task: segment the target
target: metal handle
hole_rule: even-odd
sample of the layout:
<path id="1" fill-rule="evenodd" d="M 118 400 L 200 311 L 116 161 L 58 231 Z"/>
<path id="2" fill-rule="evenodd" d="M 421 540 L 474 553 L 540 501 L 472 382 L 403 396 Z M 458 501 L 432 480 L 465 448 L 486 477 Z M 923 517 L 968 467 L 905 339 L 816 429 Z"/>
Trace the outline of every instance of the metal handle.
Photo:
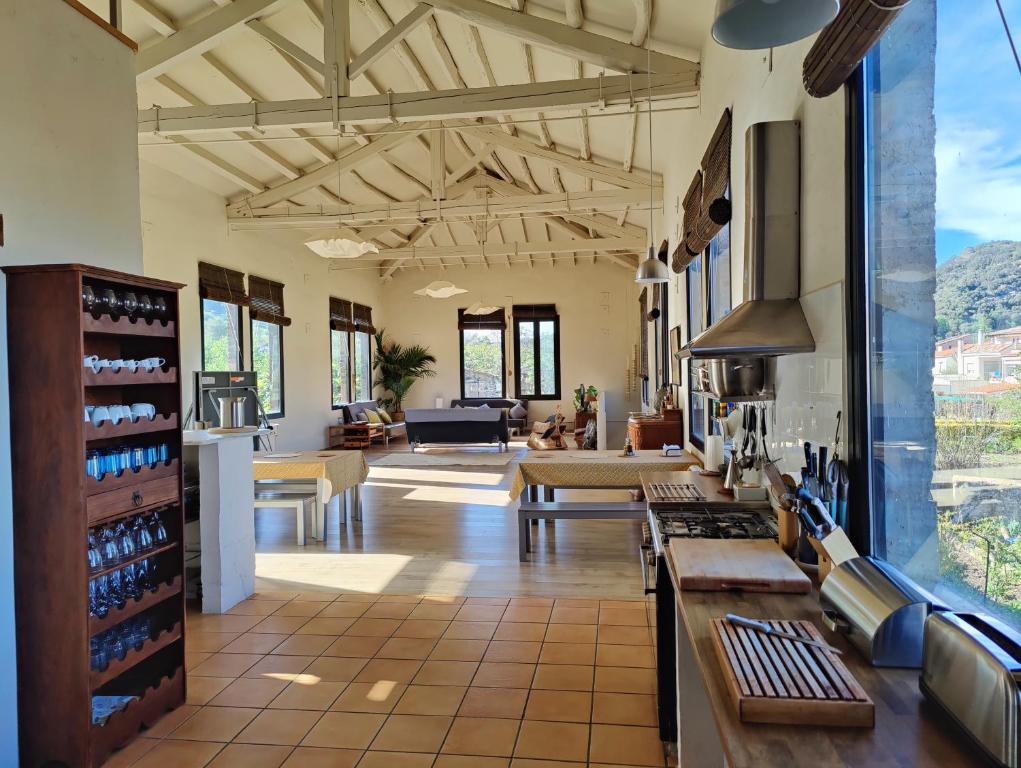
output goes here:
<path id="1" fill-rule="evenodd" d="M 639 552 L 642 574 L 643 592 L 647 595 L 657 592 L 655 586 L 650 588 L 649 573 L 649 568 L 655 564 L 655 554 L 651 546 L 642 544 L 639 548 Z"/>
<path id="2" fill-rule="evenodd" d="M 834 611 L 830 609 L 823 609 L 821 618 L 822 622 L 830 631 L 845 634 L 849 634 L 851 630 L 851 624 Z"/>
<path id="3" fill-rule="evenodd" d="M 136 490 L 132 495 L 132 502 L 135 507 L 141 506 L 143 502 L 143 498 L 142 493 Z"/>

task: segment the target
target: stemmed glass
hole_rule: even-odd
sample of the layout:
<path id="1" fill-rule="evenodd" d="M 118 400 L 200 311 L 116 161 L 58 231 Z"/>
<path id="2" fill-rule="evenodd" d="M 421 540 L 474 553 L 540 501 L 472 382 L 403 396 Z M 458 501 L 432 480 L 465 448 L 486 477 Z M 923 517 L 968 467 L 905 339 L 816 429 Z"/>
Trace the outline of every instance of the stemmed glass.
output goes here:
<path id="1" fill-rule="evenodd" d="M 145 552 L 149 550 L 153 547 L 153 538 L 141 515 L 139 515 L 134 520 L 132 531 L 135 541 L 135 547 L 137 553 Z"/>
<path id="2" fill-rule="evenodd" d="M 157 297 L 153 303 L 153 307 L 154 313 L 158 319 L 162 320 L 166 319 L 168 309 L 164 297 Z"/>
<path id="3" fill-rule="evenodd" d="M 102 303 L 111 318 L 115 320 L 119 318 L 123 305 L 121 299 L 113 289 L 105 289 L 102 293 Z"/>
<path id="4" fill-rule="evenodd" d="M 153 304 L 151 298 L 145 294 L 141 294 L 138 298 L 138 311 L 141 317 L 147 319 L 153 313 Z"/>
<path id="5" fill-rule="evenodd" d="M 83 310 L 90 313 L 96 307 L 98 300 L 91 285 L 83 285 L 82 294 Z"/>
<path id="6" fill-rule="evenodd" d="M 90 580 L 89 585 L 89 613 L 103 619 L 108 613 L 109 607 L 105 587 L 105 576 L 98 579 Z"/>
<path id="7" fill-rule="evenodd" d="M 115 534 L 117 539 L 119 552 L 122 559 L 129 559 L 136 554 L 134 538 L 122 521 L 117 526 Z"/>
<path id="8" fill-rule="evenodd" d="M 126 292 L 123 296 L 122 306 L 126 314 L 130 317 L 132 317 L 138 307 L 138 300 L 133 292 Z"/>
<path id="9" fill-rule="evenodd" d="M 100 550 L 102 557 L 103 565 L 108 566 L 118 562 L 120 558 L 119 548 L 112 529 L 105 527 L 100 536 Z"/>
<path id="10" fill-rule="evenodd" d="M 160 546 L 168 542 L 168 534 L 158 513 L 153 513 L 152 517 L 153 539 L 156 546 Z"/>

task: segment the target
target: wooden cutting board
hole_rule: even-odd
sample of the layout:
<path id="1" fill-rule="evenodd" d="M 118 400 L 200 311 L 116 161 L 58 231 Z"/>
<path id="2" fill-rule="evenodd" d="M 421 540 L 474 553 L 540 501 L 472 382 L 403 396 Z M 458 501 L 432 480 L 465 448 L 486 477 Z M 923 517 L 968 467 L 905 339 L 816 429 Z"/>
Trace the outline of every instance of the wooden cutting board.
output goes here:
<path id="1" fill-rule="evenodd" d="M 671 538 L 669 542 L 669 550 L 679 588 L 683 590 L 704 591 L 742 590 L 760 592 L 807 593 L 811 590 L 811 581 L 779 547 L 773 540 L 695 539 Z"/>

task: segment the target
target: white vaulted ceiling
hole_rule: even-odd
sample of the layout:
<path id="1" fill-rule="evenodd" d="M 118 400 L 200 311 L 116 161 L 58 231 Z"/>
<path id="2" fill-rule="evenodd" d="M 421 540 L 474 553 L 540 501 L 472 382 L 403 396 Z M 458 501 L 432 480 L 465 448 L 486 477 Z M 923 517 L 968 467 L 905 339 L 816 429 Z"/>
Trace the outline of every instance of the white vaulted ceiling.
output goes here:
<path id="1" fill-rule="evenodd" d="M 582 109 L 546 104 L 541 114 L 516 101 L 514 114 L 455 114 L 443 109 L 443 121 L 343 122 L 339 135 L 330 121 L 267 128 L 274 103 L 324 97 L 324 0 L 123 0 L 123 30 L 140 44 L 139 68 L 167 59 L 138 78 L 140 156 L 225 197 L 232 226 L 243 228 L 298 228 L 311 234 L 344 225 L 380 246 L 375 261 L 385 279 L 401 268 L 486 263 L 513 264 L 554 259 L 606 259 L 630 268 L 645 247 L 650 193 L 645 78 L 636 74 L 626 84 L 633 93 Z M 353 60 L 413 11 L 423 17 L 401 43 L 389 48 L 350 82 L 350 97 L 381 95 L 388 111 L 398 112 L 408 94 L 604 77 L 601 88 L 622 72 L 558 52 L 468 14 L 480 0 L 435 0 L 435 13 L 411 0 L 349 0 L 350 53 Z M 653 110 L 696 105 L 698 52 L 712 19 L 712 0 L 528 0 L 502 0 L 491 5 L 536 19 L 541 35 L 572 27 L 630 46 L 622 51 L 636 59 L 647 44 L 669 72 L 652 63 L 659 92 Z M 248 104 L 252 114 L 212 128 L 174 108 Z M 207 43 L 188 47 L 188 34 L 213 27 L 230 12 L 249 21 L 227 25 Z M 653 195 L 658 207 L 665 142 L 671 137 L 658 136 Z M 466 110 L 472 94 L 456 94 L 450 103 Z M 89 0 L 93 10 L 103 14 L 108 0 Z"/>

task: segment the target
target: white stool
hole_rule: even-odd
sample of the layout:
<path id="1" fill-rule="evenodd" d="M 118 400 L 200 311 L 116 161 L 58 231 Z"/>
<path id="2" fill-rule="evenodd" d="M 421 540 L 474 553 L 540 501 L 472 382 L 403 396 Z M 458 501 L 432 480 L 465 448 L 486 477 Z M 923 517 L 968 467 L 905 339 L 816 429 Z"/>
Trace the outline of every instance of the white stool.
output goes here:
<path id="1" fill-rule="evenodd" d="M 297 544 L 301 546 L 306 545 L 306 529 L 311 520 L 311 506 L 316 500 L 316 494 L 297 491 L 289 491 L 267 490 L 257 488 L 255 492 L 254 508 L 294 508 L 296 515 L 297 537 Z"/>

